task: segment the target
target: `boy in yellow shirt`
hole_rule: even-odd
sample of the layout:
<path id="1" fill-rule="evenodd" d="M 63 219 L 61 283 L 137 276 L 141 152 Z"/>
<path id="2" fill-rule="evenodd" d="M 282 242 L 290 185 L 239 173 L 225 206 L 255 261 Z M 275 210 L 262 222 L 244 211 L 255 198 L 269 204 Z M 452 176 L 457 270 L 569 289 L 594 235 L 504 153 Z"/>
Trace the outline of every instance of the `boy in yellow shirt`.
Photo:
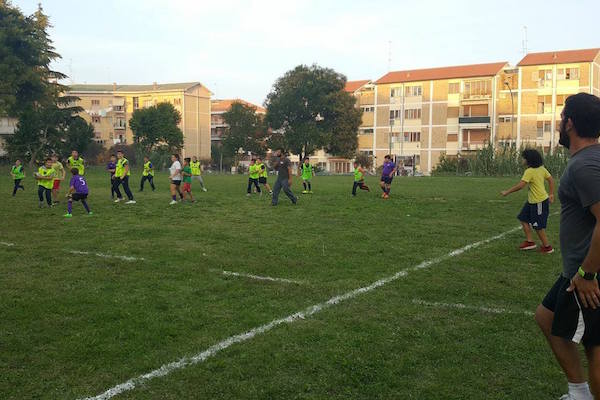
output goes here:
<path id="1" fill-rule="evenodd" d="M 532 226 L 542 243 L 541 252 L 547 254 L 553 253 L 554 250 L 548 241 L 545 231 L 549 214 L 549 205 L 554 202 L 554 182 L 552 176 L 543 165 L 543 159 L 541 154 L 535 149 L 527 149 L 522 152 L 522 156 L 527 167 L 520 182 L 511 188 L 500 193 L 504 196 L 520 190 L 528 184 L 528 199 L 517 218 L 521 223 L 526 239 L 520 246 L 520 250 L 532 250 L 536 248 L 536 244 L 533 240 L 531 229 Z M 544 180 L 548 180 L 550 195 L 546 190 Z"/>

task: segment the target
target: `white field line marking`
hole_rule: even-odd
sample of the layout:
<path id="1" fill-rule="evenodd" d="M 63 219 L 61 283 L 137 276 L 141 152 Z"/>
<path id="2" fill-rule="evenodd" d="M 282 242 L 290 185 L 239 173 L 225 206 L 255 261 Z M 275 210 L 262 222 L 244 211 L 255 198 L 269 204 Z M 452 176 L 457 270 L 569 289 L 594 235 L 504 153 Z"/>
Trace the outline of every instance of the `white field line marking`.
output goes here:
<path id="1" fill-rule="evenodd" d="M 113 258 L 120 259 L 126 261 L 143 261 L 146 259 L 136 257 L 128 256 L 114 255 L 102 253 L 89 252 L 85 251 L 79 251 L 71 250 L 73 251 L 69 251 L 69 253 L 79 255 L 92 255 L 103 258 Z"/>
<path id="2" fill-rule="evenodd" d="M 15 246 L 15 244 L 10 242 L 0 242 L 0 245 L 6 246 L 8 247 Z"/>
<path id="3" fill-rule="evenodd" d="M 297 280 L 288 279 L 284 278 L 277 278 L 266 276 L 260 276 L 251 274 L 241 273 L 223 270 L 224 271 L 219 271 L 215 270 L 214 272 L 219 272 L 227 276 L 243 277 L 258 280 L 270 281 L 275 282 L 279 282 L 297 284 L 304 284 L 304 282 Z"/>
<path id="4" fill-rule="evenodd" d="M 153 379 L 167 375 L 174 371 L 202 362 L 235 344 L 247 341 L 276 327 L 285 323 L 289 324 L 306 318 L 318 313 L 323 310 L 347 300 L 352 299 L 360 295 L 374 290 L 408 275 L 409 272 L 425 269 L 461 254 L 467 251 L 500 239 L 509 234 L 521 229 L 521 227 L 516 227 L 490 238 L 470 244 L 439 257 L 425 261 L 413 267 L 399 271 L 392 275 L 376 281 L 367 286 L 361 287 L 340 295 L 331 298 L 324 302 L 313 305 L 283 318 L 277 319 L 243 333 L 229 337 L 201 352 L 192 356 L 185 356 L 176 361 L 163 365 L 157 369 L 130 379 L 123 383 L 118 384 L 102 393 L 96 396 L 86 398 L 83 400 L 108 400 L 122 393 L 133 389 L 137 386 Z"/>
<path id="5" fill-rule="evenodd" d="M 452 303 L 432 302 L 428 302 L 423 300 L 417 299 L 413 299 L 411 303 L 418 305 L 440 308 L 449 308 L 465 310 L 478 311 L 486 313 L 499 314 L 518 314 L 530 316 L 534 316 L 534 313 L 530 311 L 514 311 L 501 308 L 488 307 L 467 305 L 460 303 Z"/>

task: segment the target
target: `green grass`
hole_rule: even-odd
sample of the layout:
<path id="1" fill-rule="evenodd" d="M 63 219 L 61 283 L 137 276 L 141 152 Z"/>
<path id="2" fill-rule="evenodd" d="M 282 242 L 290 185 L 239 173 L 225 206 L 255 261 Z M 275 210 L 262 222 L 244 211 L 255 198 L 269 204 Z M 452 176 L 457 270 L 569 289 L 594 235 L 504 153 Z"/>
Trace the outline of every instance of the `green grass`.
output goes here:
<path id="1" fill-rule="evenodd" d="M 6 177 L 0 178 L 1 241 L 17 243 L 13 246 L 0 246 L 0 399 L 74 399 L 99 394 L 108 388 L 185 356 L 193 355 L 230 336 L 238 334 L 469 244 L 498 234 L 518 225 L 515 217 L 526 196 L 524 192 L 502 200 L 497 194 L 516 180 L 489 178 L 406 178 L 394 180 L 391 200 L 383 201 L 378 190 L 351 197 L 352 177 L 315 177 L 313 195 L 301 195 L 297 207 L 282 196 L 278 208 L 271 207 L 268 196 L 245 198 L 246 177 L 205 175 L 208 193 L 195 190 L 198 203 L 170 206 L 166 174 L 156 176 L 157 192 L 135 193 L 137 205 L 112 204 L 106 174 L 98 169 L 87 172 L 93 216 L 84 215 L 82 206 L 75 202 L 73 218 L 64 220 L 65 206 L 39 210 L 33 179 L 25 180 L 26 191 L 11 199 L 12 182 Z M 517 311 L 533 311 L 561 270 L 560 252 L 547 256 L 514 250 L 523 237 L 516 231 L 503 238 L 407 276 L 300 321 L 280 326 L 247 342 L 234 345 L 201 363 L 156 379 L 115 398 L 120 399 L 484 399 L 538 399 L 559 397 L 566 384 L 531 316 L 517 314 L 489 314 L 477 311 L 437 308 L 414 304 L 412 299 L 502 308 Z M 304 281 L 303 285 L 222 276 L 220 269 Z M 69 249 L 146 258 L 136 262 L 69 254 Z M 548 232 L 552 242 L 557 245 L 558 217 L 551 218 Z M 375 190 L 378 182 L 373 176 L 366 182 Z M 137 190 L 138 170 L 131 185 Z M 298 194 L 300 185 L 297 179 L 293 188 Z"/>

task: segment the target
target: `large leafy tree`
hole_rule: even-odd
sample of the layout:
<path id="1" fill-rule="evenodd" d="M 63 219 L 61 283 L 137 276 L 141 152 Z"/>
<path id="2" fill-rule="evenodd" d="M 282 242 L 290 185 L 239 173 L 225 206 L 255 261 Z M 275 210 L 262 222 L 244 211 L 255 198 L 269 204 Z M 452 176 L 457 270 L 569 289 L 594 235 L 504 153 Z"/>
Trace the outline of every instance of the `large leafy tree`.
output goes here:
<path id="1" fill-rule="evenodd" d="M 159 147 L 165 149 L 171 152 L 176 152 L 182 148 L 184 139 L 182 131 L 178 126 L 181 120 L 181 114 L 176 110 L 172 104 L 165 102 L 146 108 L 135 110 L 129 122 L 130 127 L 134 135 L 134 140 L 142 152 L 148 153 Z"/>
<path id="2" fill-rule="evenodd" d="M 284 147 L 302 158 L 324 148 L 331 154 L 339 156 L 352 157 L 357 147 L 357 133 L 361 120 L 361 111 L 355 107 L 355 98 L 343 90 L 346 83 L 346 77 L 331 69 L 314 65 L 310 66 L 300 65 L 285 74 L 276 81 L 266 100 L 267 112 L 266 120 L 273 133 L 269 143 L 271 148 Z"/>
<path id="3" fill-rule="evenodd" d="M 265 134 L 266 133 L 263 117 L 256 113 L 255 107 L 238 102 L 234 102 L 228 111 L 223 114 L 224 122 L 228 125 L 223 138 L 223 151 L 225 156 L 236 156 L 240 149 L 244 152 L 250 152 L 256 154 L 264 155 L 266 151 Z"/>
<path id="4" fill-rule="evenodd" d="M 0 77 L 0 117 L 6 116 L 18 118 L 17 131 L 7 139 L 7 148 L 10 154 L 24 158 L 32 164 L 46 153 L 62 151 L 67 143 L 72 142 L 78 133 L 83 133 L 83 137 L 77 139 L 77 143 L 81 145 L 89 144 L 91 138 L 89 134 L 90 126 L 82 127 L 86 123 L 76 114 L 83 110 L 73 105 L 77 98 L 63 95 L 67 88 L 58 82 L 67 76 L 50 68 L 51 62 L 59 58 L 48 35 L 47 31 L 50 26 L 49 20 L 40 5 L 34 14 L 26 17 L 6 0 L 0 0 Z"/>

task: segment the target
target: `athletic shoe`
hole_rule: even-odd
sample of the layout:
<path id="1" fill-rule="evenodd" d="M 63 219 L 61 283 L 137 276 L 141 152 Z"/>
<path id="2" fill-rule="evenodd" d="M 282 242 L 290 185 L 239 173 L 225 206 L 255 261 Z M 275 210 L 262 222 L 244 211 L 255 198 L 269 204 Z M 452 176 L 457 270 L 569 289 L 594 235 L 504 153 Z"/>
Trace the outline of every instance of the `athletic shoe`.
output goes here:
<path id="1" fill-rule="evenodd" d="M 385 198 L 386 194 L 385 191 L 381 196 L 381 198 Z"/>
<path id="2" fill-rule="evenodd" d="M 540 248 L 540 252 L 546 254 L 550 254 L 554 252 L 554 250 L 552 246 L 550 245 L 546 246 L 541 246 Z"/>
<path id="3" fill-rule="evenodd" d="M 566 394 L 562 396 L 558 399 L 561 400 L 575 400 L 577 399 L 570 394 Z"/>
<path id="4" fill-rule="evenodd" d="M 72 216 L 72 214 L 68 213 L 64 215 L 64 217 L 69 218 L 73 217 Z"/>
<path id="5" fill-rule="evenodd" d="M 202 188 L 203 192 L 207 192 L 207 189 L 206 188 Z"/>
<path id="6" fill-rule="evenodd" d="M 136 204 L 136 201 L 134 200 L 130 200 L 125 203 L 126 204 Z"/>
<path id="7" fill-rule="evenodd" d="M 534 242 L 530 242 L 526 240 L 526 241 L 523 242 L 519 247 L 520 250 L 532 250 L 536 248 L 537 247 L 535 243 Z"/>
<path id="8" fill-rule="evenodd" d="M 273 193 L 272 189 L 270 192 L 269 190 L 269 194 L 272 195 Z"/>
<path id="9" fill-rule="evenodd" d="M 93 214 L 93 212 L 89 211 L 91 212 L 87 213 L 87 215 L 92 216 Z"/>
<path id="10" fill-rule="evenodd" d="M 42 208 L 44 208 L 44 203 L 40 202 L 39 205 L 40 210 Z"/>
<path id="11" fill-rule="evenodd" d="M 247 193 L 246 196 L 249 197 L 252 195 L 249 193 Z"/>
<path id="12" fill-rule="evenodd" d="M 118 203 L 124 199 L 122 199 L 118 198 L 114 200 L 114 203 Z"/>
<path id="13" fill-rule="evenodd" d="M 313 194 L 313 191 L 311 190 L 310 189 L 309 194 Z"/>
<path id="14" fill-rule="evenodd" d="M 306 190 L 303 190 L 302 193 L 303 194 L 307 194 L 310 193 Z"/>
<path id="15" fill-rule="evenodd" d="M 383 199 L 389 199 L 389 196 L 386 192 L 383 197 Z"/>
<path id="16" fill-rule="evenodd" d="M 171 205 L 177 204 L 177 201 L 173 200 L 168 204 Z"/>

